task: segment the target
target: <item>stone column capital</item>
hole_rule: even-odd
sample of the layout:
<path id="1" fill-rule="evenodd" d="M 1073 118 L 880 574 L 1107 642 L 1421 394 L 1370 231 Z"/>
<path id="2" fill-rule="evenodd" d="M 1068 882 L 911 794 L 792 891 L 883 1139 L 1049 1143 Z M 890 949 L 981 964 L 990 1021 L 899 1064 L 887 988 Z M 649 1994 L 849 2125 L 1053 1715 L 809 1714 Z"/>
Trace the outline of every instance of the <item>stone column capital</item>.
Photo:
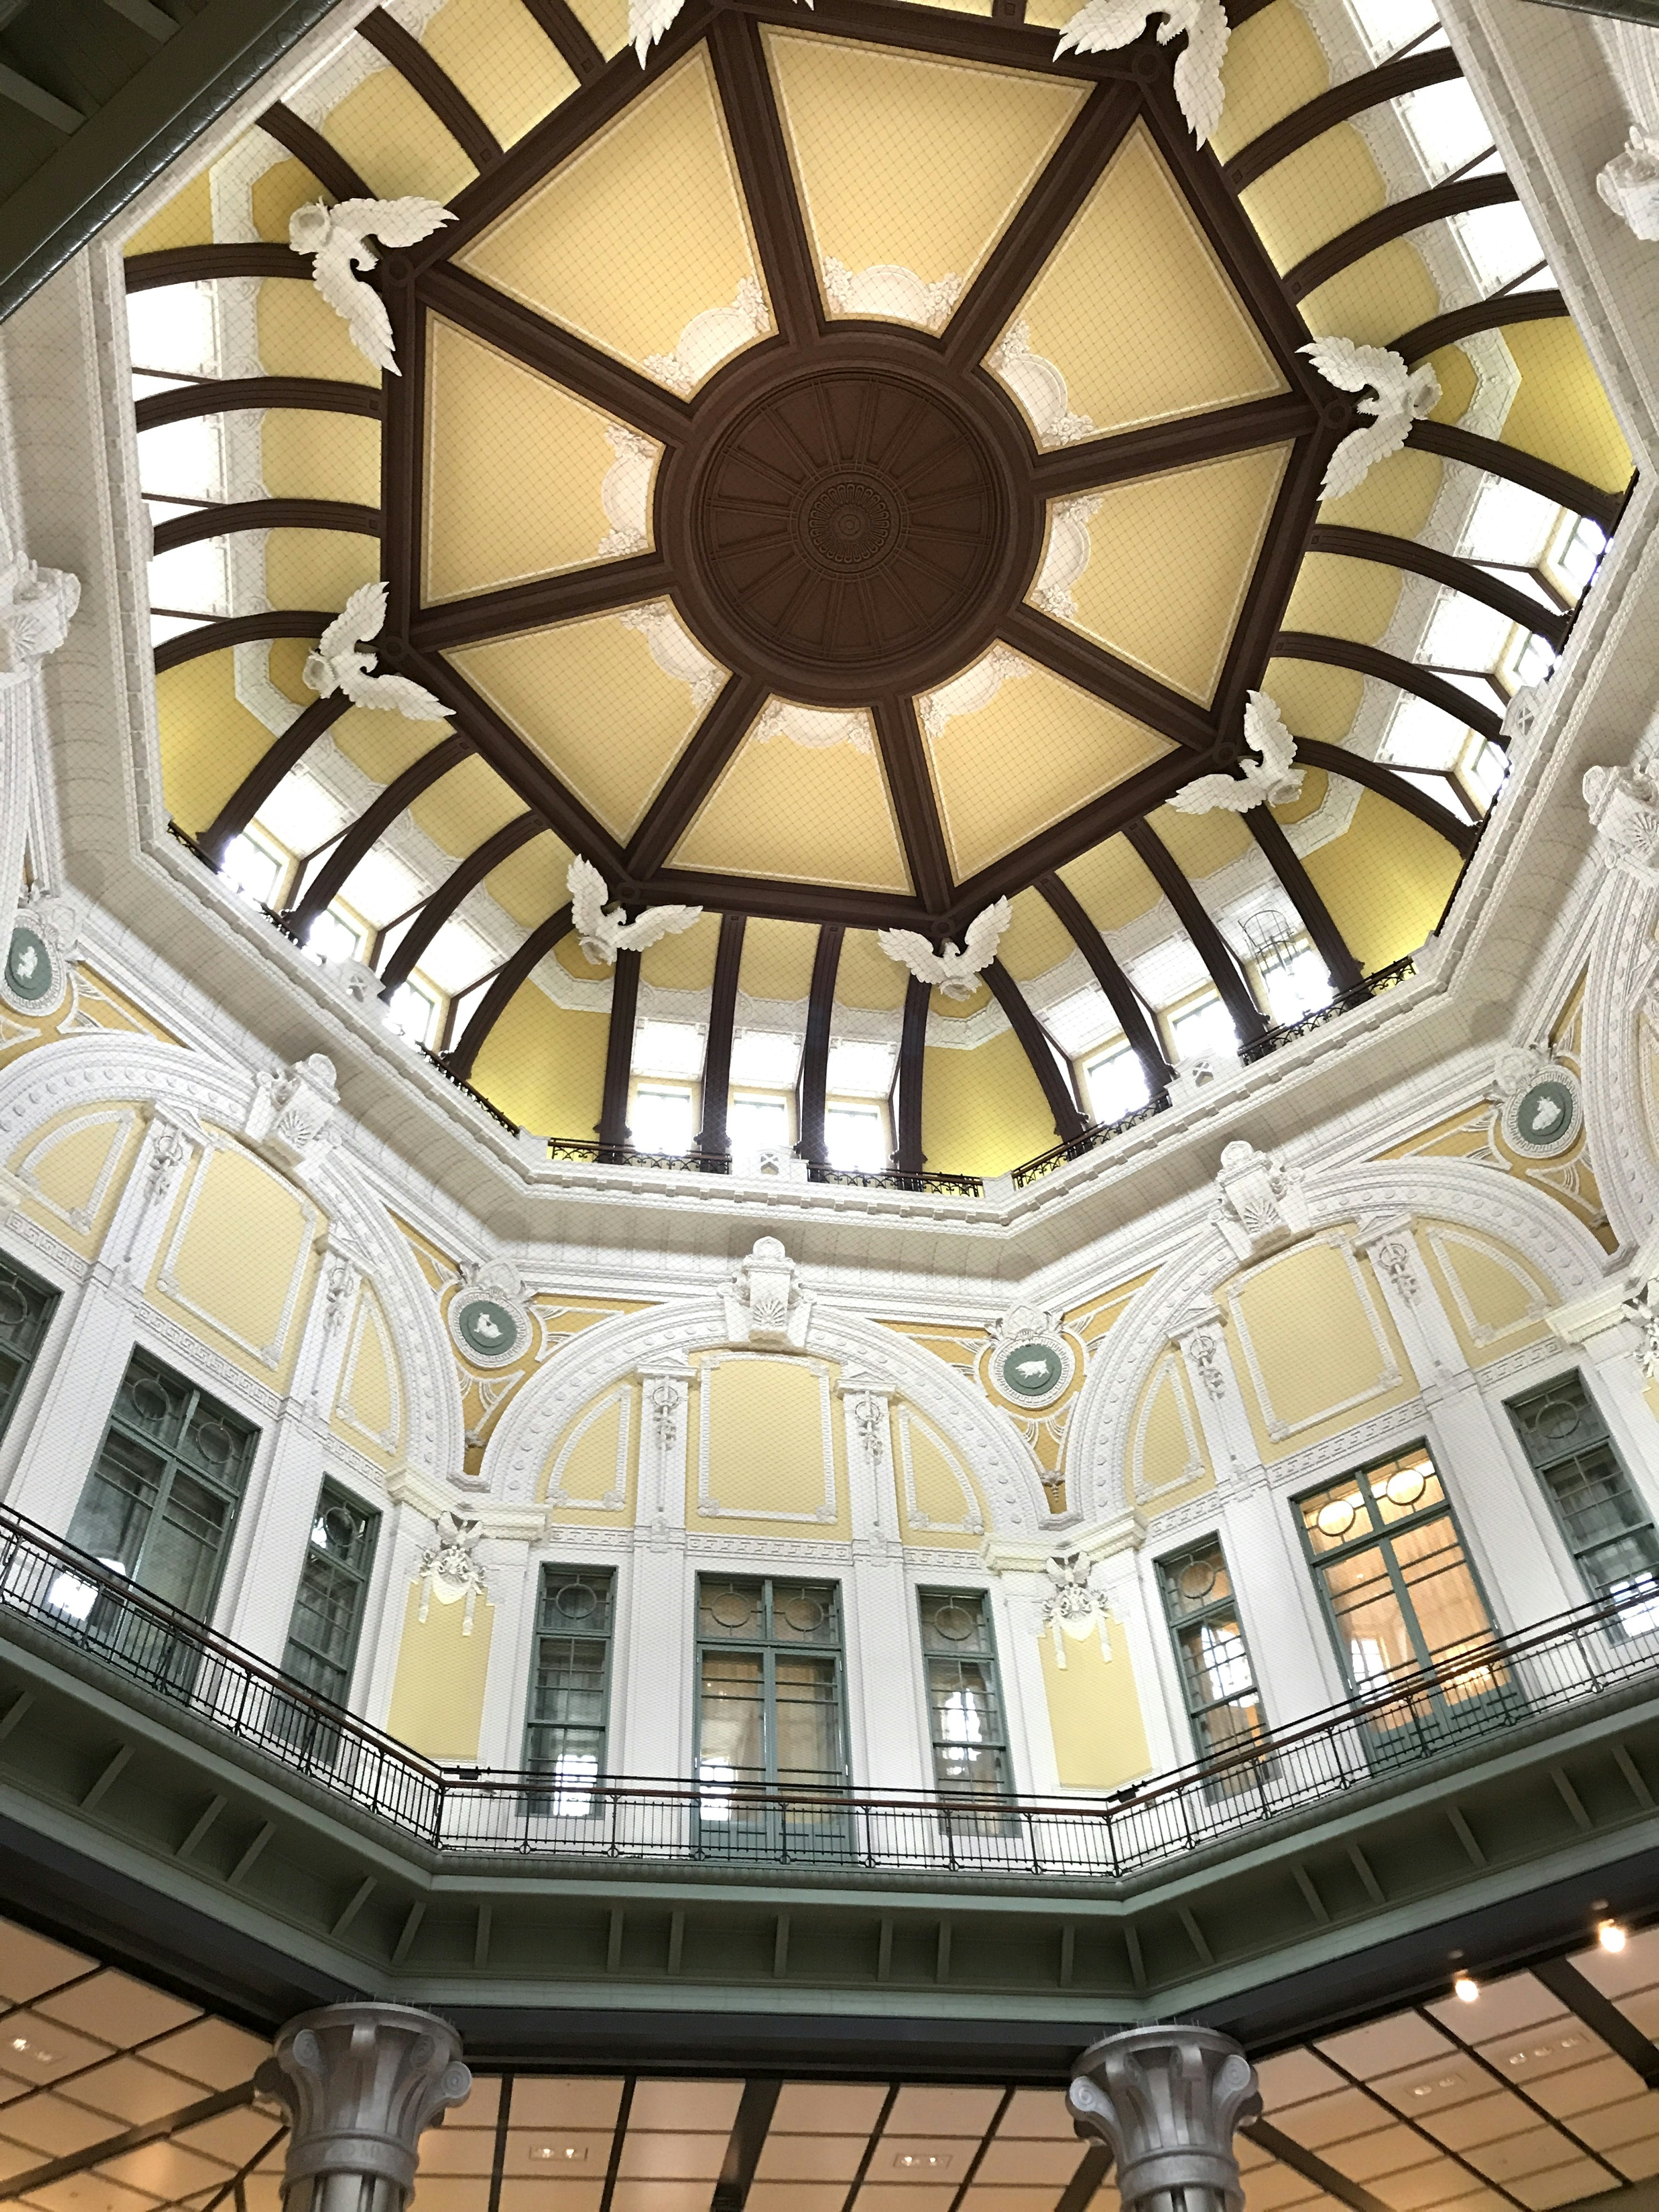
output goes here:
<path id="1" fill-rule="evenodd" d="M 285 2027 L 256 2076 L 258 2087 L 285 2106 L 291 2129 L 283 2185 L 285 2204 L 300 2212 L 331 2204 L 336 2178 L 356 2184 L 349 2200 L 366 2212 L 403 2212 L 415 2184 L 420 2136 L 448 2106 L 461 2102 L 471 2090 L 471 2072 L 461 2060 L 459 2038 L 450 2025 L 422 2011 L 396 2004 L 364 2002 L 332 2006 L 300 2015 Z"/>
<path id="2" fill-rule="evenodd" d="M 1242 2212 L 1244 2197 L 1232 2141 L 1237 2126 L 1261 2114 L 1256 2073 L 1236 2042 L 1205 2027 L 1152 2025 L 1109 2036 L 1085 2051 L 1074 2067 L 1067 2099 L 1078 2134 L 1110 2147 L 1126 2212 L 1151 2212 L 1183 2201 L 1189 2211 Z"/>

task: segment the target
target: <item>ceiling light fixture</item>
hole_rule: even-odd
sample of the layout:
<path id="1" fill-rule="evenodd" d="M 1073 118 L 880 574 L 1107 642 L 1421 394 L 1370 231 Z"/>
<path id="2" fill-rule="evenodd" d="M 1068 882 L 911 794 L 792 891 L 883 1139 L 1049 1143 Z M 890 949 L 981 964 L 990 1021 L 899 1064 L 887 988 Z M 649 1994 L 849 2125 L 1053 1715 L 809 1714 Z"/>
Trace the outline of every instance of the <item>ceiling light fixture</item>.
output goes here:
<path id="1" fill-rule="evenodd" d="M 1612 1919 L 1604 1919 L 1598 1924 L 1597 1937 L 1600 1947 L 1605 1951 L 1613 1954 L 1622 1952 L 1626 1943 L 1626 1932 L 1620 1924 Z"/>
<path id="2" fill-rule="evenodd" d="M 1461 2001 L 1469 2004 L 1475 2002 L 1480 1994 L 1480 1986 L 1472 1975 L 1465 1970 L 1459 1972 L 1454 1978 L 1453 1986 L 1454 1994 Z"/>
<path id="3" fill-rule="evenodd" d="M 544 2143 L 531 2147 L 531 2158 L 539 2160 L 582 2161 L 588 2156 L 587 2147 L 584 2145 L 558 2145 Z"/>

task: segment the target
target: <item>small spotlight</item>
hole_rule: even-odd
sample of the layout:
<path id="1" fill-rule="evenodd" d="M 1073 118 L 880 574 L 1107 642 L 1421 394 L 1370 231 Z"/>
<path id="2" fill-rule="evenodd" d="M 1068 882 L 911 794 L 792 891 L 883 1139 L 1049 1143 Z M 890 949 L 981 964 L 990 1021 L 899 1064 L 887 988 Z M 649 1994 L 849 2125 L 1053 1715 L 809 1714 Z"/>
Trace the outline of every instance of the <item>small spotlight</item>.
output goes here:
<path id="1" fill-rule="evenodd" d="M 1480 1994 L 1479 1984 L 1467 1971 L 1460 1971 L 1455 1978 L 1453 1984 L 1454 1994 L 1462 2002 L 1471 2003 L 1476 2001 Z"/>
<path id="2" fill-rule="evenodd" d="M 1626 1932 L 1619 1923 L 1607 1918 L 1598 1924 L 1597 1936 L 1600 1947 L 1605 1951 L 1614 1954 L 1622 1952 L 1626 1943 Z"/>

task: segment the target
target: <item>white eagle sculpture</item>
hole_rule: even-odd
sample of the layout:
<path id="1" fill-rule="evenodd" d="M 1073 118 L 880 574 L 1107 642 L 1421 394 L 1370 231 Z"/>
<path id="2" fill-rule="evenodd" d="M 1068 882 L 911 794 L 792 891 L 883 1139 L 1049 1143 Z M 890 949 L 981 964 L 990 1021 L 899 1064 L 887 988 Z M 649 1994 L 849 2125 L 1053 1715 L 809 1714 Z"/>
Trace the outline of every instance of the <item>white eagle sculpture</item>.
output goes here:
<path id="1" fill-rule="evenodd" d="M 326 627 L 316 649 L 307 658 L 302 672 L 305 684 L 324 697 L 343 691 L 354 706 L 396 712 L 415 720 L 447 720 L 450 710 L 433 693 L 405 677 L 370 673 L 375 655 L 358 649 L 378 635 L 386 619 L 387 585 L 382 580 L 361 586 L 351 594 L 340 615 Z"/>
<path id="2" fill-rule="evenodd" d="M 329 205 L 319 200 L 299 208 L 289 219 L 289 244 L 295 252 L 313 256 L 313 280 L 325 302 L 346 321 L 352 343 L 374 367 L 398 374 L 389 317 L 380 298 L 356 273 L 374 267 L 377 257 L 368 240 L 371 234 L 387 248 L 407 248 L 454 218 L 440 203 L 417 195 L 392 199 L 355 198 Z"/>
<path id="3" fill-rule="evenodd" d="M 884 930 L 878 933 L 878 944 L 887 957 L 907 968 L 915 978 L 939 989 L 944 997 L 962 1000 L 973 995 L 982 971 L 996 956 L 998 945 L 1012 918 L 1009 901 L 1004 896 L 981 912 L 968 927 L 961 950 L 948 944 L 937 953 L 929 940 L 919 933 L 908 930 Z"/>
<path id="4" fill-rule="evenodd" d="M 629 924 L 620 905 L 606 908 L 607 886 L 593 864 L 577 854 L 568 866 L 567 879 L 573 910 L 573 920 L 585 956 L 596 964 L 613 965 L 619 951 L 644 950 L 662 938 L 685 931 L 702 917 L 702 907 L 669 904 L 647 908 Z"/>
<path id="5" fill-rule="evenodd" d="M 1296 744 L 1274 701 L 1263 690 L 1248 693 L 1243 720 L 1244 738 L 1261 757 L 1241 762 L 1242 775 L 1214 774 L 1195 779 L 1173 795 L 1168 803 L 1176 811 L 1195 815 L 1219 810 L 1244 813 L 1261 805 L 1283 805 L 1298 796 L 1305 771 L 1292 767 Z"/>
<path id="6" fill-rule="evenodd" d="M 1428 417 L 1442 396 L 1434 370 L 1425 363 L 1413 371 L 1401 355 L 1389 349 L 1361 344 L 1338 336 L 1312 341 L 1300 349 L 1327 382 L 1345 392 L 1374 391 L 1376 398 L 1359 400 L 1358 411 L 1376 418 L 1367 426 L 1352 432 L 1339 444 L 1328 462 L 1321 489 L 1322 498 L 1337 498 L 1358 488 L 1375 465 L 1404 447 L 1413 422 Z"/>
<path id="7" fill-rule="evenodd" d="M 1157 37 L 1165 46 L 1183 33 L 1188 42 L 1174 64 L 1173 86 L 1182 112 L 1200 145 L 1206 142 L 1219 121 L 1224 100 L 1220 71 L 1230 37 L 1230 26 L 1219 0 L 1089 0 L 1060 30 L 1055 55 L 1073 50 L 1082 52 L 1113 51 L 1133 43 L 1153 13 L 1164 18 Z"/>

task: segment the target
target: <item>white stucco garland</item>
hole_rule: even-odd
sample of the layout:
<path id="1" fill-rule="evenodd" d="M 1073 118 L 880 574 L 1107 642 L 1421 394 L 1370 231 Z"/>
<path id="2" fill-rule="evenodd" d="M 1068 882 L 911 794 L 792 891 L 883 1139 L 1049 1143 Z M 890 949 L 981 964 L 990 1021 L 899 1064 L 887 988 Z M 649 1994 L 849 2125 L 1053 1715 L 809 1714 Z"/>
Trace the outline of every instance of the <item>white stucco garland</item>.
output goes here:
<path id="1" fill-rule="evenodd" d="M 1499 1237 L 1514 1245 L 1546 1278 L 1561 1302 L 1582 1295 L 1601 1282 L 1607 1255 L 1590 1233 L 1556 1200 L 1515 1177 L 1457 1162 L 1416 1158 L 1398 1162 L 1365 1162 L 1310 1176 L 1305 1187 L 1311 1228 L 1317 1231 L 1380 1215 L 1430 1217 Z M 1069 1504 L 1091 1521 L 1110 1519 L 1127 1510 L 1130 1419 L 1153 1364 L 1170 1343 L 1172 1328 L 1189 1310 L 1207 1305 L 1240 1267 L 1217 1231 L 1206 1222 L 1182 1240 L 1162 1267 L 1136 1295 L 1106 1340 L 1077 1399 L 1066 1465 Z"/>
<path id="2" fill-rule="evenodd" d="M 480 1472 L 492 1495 L 502 1503 L 528 1504 L 558 1437 L 589 1399 L 648 1362 L 672 1360 L 728 1341 L 723 1306 L 716 1297 L 699 1296 L 595 1325 L 545 1362 L 502 1416 L 487 1449 Z M 937 1425 L 969 1464 L 985 1496 L 994 1533 L 1036 1536 L 1048 1513 L 1037 1469 L 1009 1419 L 942 1361 L 879 1323 L 827 1306 L 820 1297 L 813 1309 L 807 1352 L 890 1378 L 896 1391 Z"/>
<path id="3" fill-rule="evenodd" d="M 1655 967 L 1655 923 L 1659 921 L 1659 893 L 1622 870 L 1611 872 L 1601 896 L 1586 981 L 1581 1048 L 1587 1148 L 1610 1223 L 1622 1246 L 1644 1244 L 1659 1229 L 1659 1164 L 1653 1154 L 1656 1133 L 1650 1127 L 1644 1062 L 1648 1052 L 1641 1002 Z"/>

